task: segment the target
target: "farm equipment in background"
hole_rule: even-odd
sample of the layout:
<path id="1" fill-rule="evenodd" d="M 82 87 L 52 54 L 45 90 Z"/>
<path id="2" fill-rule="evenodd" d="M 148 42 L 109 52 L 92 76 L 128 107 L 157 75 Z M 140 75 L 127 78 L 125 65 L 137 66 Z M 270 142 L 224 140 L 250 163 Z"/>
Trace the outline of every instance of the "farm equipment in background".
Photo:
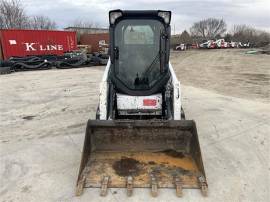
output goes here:
<path id="1" fill-rule="evenodd" d="M 205 42 L 200 44 L 200 48 L 209 49 L 213 49 L 217 48 L 219 49 L 230 48 L 234 48 L 242 46 L 242 44 L 241 43 L 233 42 L 227 42 L 223 39 L 220 39 L 216 40 L 211 40 L 205 41 Z"/>
<path id="2" fill-rule="evenodd" d="M 192 49 L 198 49 L 199 47 L 198 43 L 192 43 L 191 46 Z"/>
<path id="3" fill-rule="evenodd" d="M 208 47 L 208 41 L 205 42 L 200 44 L 199 43 L 199 48 L 203 49 L 207 49 Z"/>
<path id="4" fill-rule="evenodd" d="M 238 48 L 249 48 L 250 47 L 250 43 L 249 42 L 245 43 L 239 42 L 238 44 Z"/>
<path id="5" fill-rule="evenodd" d="M 179 45 L 175 47 L 175 50 L 183 51 L 187 49 L 186 45 L 184 44 L 179 44 Z"/>
<path id="6" fill-rule="evenodd" d="M 237 48 L 237 42 L 235 42 L 231 41 L 230 43 L 230 47 L 233 48 Z"/>
<path id="7" fill-rule="evenodd" d="M 217 41 L 216 39 L 216 44 L 217 48 L 227 48 L 227 41 L 226 43 L 224 39 L 218 39 Z"/>
<path id="8" fill-rule="evenodd" d="M 212 49 L 216 48 L 216 44 L 214 40 L 209 40 L 199 45 L 200 48 L 207 49 Z"/>

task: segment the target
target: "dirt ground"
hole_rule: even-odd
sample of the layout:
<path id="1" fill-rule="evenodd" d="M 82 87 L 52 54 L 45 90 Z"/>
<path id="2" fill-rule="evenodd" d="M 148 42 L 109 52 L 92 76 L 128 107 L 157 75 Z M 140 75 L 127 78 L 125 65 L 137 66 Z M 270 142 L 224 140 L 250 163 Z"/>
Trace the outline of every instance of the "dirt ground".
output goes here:
<path id="1" fill-rule="evenodd" d="M 172 52 L 171 57 L 171 62 L 182 84 L 211 90 L 223 94 L 241 98 L 245 98 L 255 100 L 266 102 L 269 101 L 270 63 L 270 59 L 269 55 L 259 54 L 254 55 L 246 54 L 247 49 L 227 49 L 219 50 L 215 49 L 213 50 L 197 50 L 181 52 Z"/>
<path id="2" fill-rule="evenodd" d="M 92 201 L 96 202 L 149 201 L 164 201 L 169 202 L 178 201 L 201 202 L 265 202 L 269 200 L 269 169 L 269 134 L 270 130 L 269 73 L 270 55 L 246 55 L 244 50 L 207 50 L 205 51 L 172 52 L 172 62 L 182 85 L 183 105 L 188 119 L 192 119 L 196 121 L 205 169 L 209 187 L 209 197 L 203 197 L 198 190 L 183 190 L 183 198 L 177 198 L 173 189 L 160 189 L 158 198 L 151 198 L 149 189 L 135 189 L 133 197 L 127 198 L 125 189 L 110 189 L 108 196 L 104 198 L 99 196 L 99 189 L 86 189 L 81 197 L 75 197 L 75 185 L 77 178 L 84 138 L 86 123 L 89 118 L 94 120 L 98 100 L 99 84 L 105 67 L 94 67 L 75 69 L 22 72 L 0 76 L 0 202 L 9 202 L 50 201 L 55 202 Z"/>

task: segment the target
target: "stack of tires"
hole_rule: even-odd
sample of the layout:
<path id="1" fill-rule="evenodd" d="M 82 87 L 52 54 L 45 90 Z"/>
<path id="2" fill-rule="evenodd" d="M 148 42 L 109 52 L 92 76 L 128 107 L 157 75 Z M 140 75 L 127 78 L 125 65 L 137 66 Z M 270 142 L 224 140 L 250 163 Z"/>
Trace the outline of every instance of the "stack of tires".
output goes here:
<path id="1" fill-rule="evenodd" d="M 48 55 L 37 56 L 17 57 L 12 57 L 8 60 L 4 61 L 0 61 L 0 74 L 7 74 L 13 72 L 21 71 L 38 70 L 42 70 L 55 68 L 60 69 L 77 68 L 82 67 L 100 65 L 106 65 L 108 61 L 109 57 L 107 54 L 93 53 L 95 54 L 83 54 L 79 55 L 65 54 L 64 56 Z"/>

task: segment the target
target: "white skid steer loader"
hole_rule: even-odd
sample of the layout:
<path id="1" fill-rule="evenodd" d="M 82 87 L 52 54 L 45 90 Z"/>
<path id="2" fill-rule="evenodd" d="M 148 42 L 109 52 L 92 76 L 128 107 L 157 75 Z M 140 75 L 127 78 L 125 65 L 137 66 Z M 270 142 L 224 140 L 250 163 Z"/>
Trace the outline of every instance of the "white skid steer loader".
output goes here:
<path id="1" fill-rule="evenodd" d="M 207 194 L 208 187 L 205 174 L 195 122 L 191 120 L 185 120 L 184 113 L 181 106 L 181 97 L 180 84 L 169 61 L 170 47 L 170 26 L 171 12 L 158 10 L 152 11 L 130 11 L 114 10 L 109 12 L 110 29 L 110 59 L 107 64 L 100 87 L 99 104 L 95 120 L 89 120 L 87 125 L 84 146 L 76 189 L 76 195 L 81 195 L 84 187 L 100 188 L 100 196 L 106 196 L 109 187 L 127 188 L 127 196 L 132 196 L 133 188 L 150 188 L 152 196 L 157 196 L 159 188 L 175 188 L 177 196 L 182 196 L 182 189 L 191 188 L 201 189 L 203 195 Z"/>

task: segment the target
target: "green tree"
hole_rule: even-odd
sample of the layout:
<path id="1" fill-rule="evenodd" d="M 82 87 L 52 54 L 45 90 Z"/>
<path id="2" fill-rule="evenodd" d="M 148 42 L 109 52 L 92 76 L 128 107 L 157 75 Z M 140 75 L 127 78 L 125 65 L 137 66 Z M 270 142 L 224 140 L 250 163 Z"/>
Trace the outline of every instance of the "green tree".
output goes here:
<path id="1" fill-rule="evenodd" d="M 185 30 L 181 33 L 180 37 L 180 41 L 179 39 L 180 43 L 188 44 L 191 44 L 192 43 L 192 39 L 189 33 Z"/>

